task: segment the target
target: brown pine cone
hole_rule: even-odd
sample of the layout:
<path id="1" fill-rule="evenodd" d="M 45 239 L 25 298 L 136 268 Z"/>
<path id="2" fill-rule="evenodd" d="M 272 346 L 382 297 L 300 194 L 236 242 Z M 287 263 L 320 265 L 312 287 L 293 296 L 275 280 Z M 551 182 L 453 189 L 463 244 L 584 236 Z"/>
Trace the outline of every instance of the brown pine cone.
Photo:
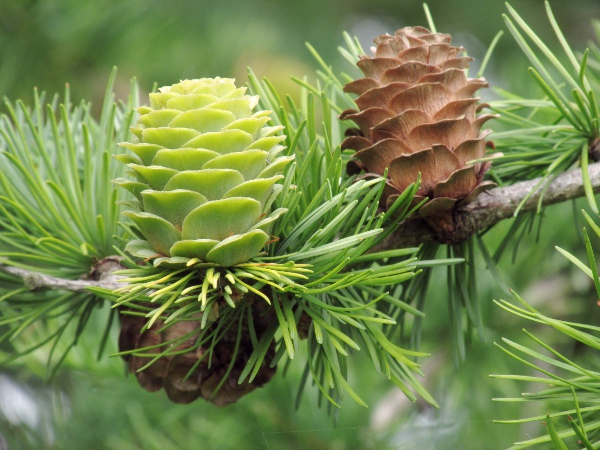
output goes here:
<path id="1" fill-rule="evenodd" d="M 483 182 L 484 174 L 490 166 L 491 162 L 471 164 L 467 162 L 484 157 L 489 130 L 480 131 L 482 125 L 494 115 L 476 115 L 485 104 L 478 104 L 479 98 L 474 96 L 479 89 L 489 86 L 484 78 L 468 79 L 464 70 L 472 59 L 461 55 L 465 49 L 450 45 L 451 37 L 446 34 L 432 33 L 421 26 L 397 30 L 394 36 L 383 35 L 375 39 L 374 57 L 361 57 L 357 64 L 366 77 L 346 84 L 344 91 L 358 95 L 356 103 L 360 110 L 345 110 L 339 118 L 355 121 L 359 128 L 349 130 L 341 148 L 356 150 L 355 160 L 349 164 L 348 172 L 382 175 L 388 167 L 387 185 L 381 202 L 388 209 L 398 196 L 421 174 L 422 180 L 415 200 L 430 199 L 419 211 L 420 216 L 430 216 L 447 212 L 459 203 L 466 203 L 494 183 Z"/>
<path id="2" fill-rule="evenodd" d="M 200 331 L 200 321 L 178 321 L 161 332 L 157 332 L 164 327 L 164 321 L 158 319 L 150 329 L 140 333 L 148 318 L 121 313 L 121 331 L 119 337 L 119 351 L 141 350 L 146 356 L 128 354 L 123 356 L 130 372 L 134 373 L 140 385 L 148 391 L 154 392 L 164 388 L 169 399 L 176 403 L 189 403 L 201 397 L 219 406 L 225 406 L 235 402 L 245 395 L 268 382 L 275 375 L 276 368 L 268 367 L 274 355 L 274 342 L 268 350 L 261 368 L 251 383 L 247 380 L 238 385 L 239 377 L 253 351 L 248 331 L 243 327 L 241 340 L 234 366 L 220 390 L 214 395 L 215 390 L 225 375 L 230 365 L 234 354 L 237 336 L 237 324 L 231 327 L 215 347 L 212 356 L 204 355 L 207 350 L 206 346 L 201 346 L 188 352 L 172 355 L 179 351 L 195 347 L 195 343 Z M 146 350 L 144 348 L 163 344 L 189 334 L 190 336 L 170 351 L 168 355 L 162 356 L 145 369 L 137 371 L 150 362 L 152 356 L 162 353 L 166 349 L 165 345 Z M 262 310 L 253 305 L 255 331 L 259 340 L 269 324 L 270 315 L 261 316 Z M 204 354 L 203 359 L 186 379 L 188 373 Z"/>

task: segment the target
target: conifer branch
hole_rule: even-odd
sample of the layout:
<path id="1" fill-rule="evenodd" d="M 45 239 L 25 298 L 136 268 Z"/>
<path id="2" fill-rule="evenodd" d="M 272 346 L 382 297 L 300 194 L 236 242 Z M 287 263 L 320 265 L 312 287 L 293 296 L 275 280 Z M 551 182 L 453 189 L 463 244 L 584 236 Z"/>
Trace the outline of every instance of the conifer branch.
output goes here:
<path id="1" fill-rule="evenodd" d="M 454 211 L 453 218 L 457 236 L 463 239 L 488 228 L 505 219 L 512 217 L 521 202 L 541 180 L 539 178 L 513 184 L 509 186 L 495 188 L 480 194 L 474 201 Z M 116 276 L 105 274 L 99 281 L 91 280 L 70 280 L 44 275 L 36 271 L 13 267 L 5 264 L 0 264 L 0 271 L 24 280 L 25 286 L 32 290 L 39 289 L 51 289 L 73 291 L 85 291 L 87 287 L 99 287 L 113 290 L 123 286 L 118 281 Z M 576 168 L 557 176 L 544 191 L 543 185 L 521 206 L 520 213 L 536 210 L 541 192 L 545 193 L 541 204 L 545 206 L 585 196 L 581 168 Z M 391 235 L 372 250 L 379 251 L 415 246 L 422 243 L 436 240 L 436 235 L 427 225 L 423 219 L 412 219 L 404 223 Z M 589 177 L 594 192 L 600 191 L 600 163 L 589 164 Z"/>
<path id="2" fill-rule="evenodd" d="M 97 274 L 98 280 L 86 279 L 73 280 L 45 275 L 36 271 L 12 266 L 4 264 L 0 264 L 0 272 L 16 277 L 22 280 L 24 285 L 30 290 L 48 289 L 69 291 L 76 292 L 85 292 L 88 287 L 96 287 L 114 290 L 124 285 L 118 282 L 118 276 L 111 273 L 121 267 L 118 263 L 104 266 Z"/>

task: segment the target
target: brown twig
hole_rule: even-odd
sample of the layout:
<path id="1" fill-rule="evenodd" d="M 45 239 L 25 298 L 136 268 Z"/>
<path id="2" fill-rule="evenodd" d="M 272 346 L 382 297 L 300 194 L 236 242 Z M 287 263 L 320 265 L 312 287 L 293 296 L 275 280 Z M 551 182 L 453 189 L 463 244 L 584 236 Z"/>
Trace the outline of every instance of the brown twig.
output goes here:
<path id="1" fill-rule="evenodd" d="M 73 280 L 50 276 L 31 270 L 11 266 L 4 264 L 0 264 L 0 272 L 22 279 L 25 286 L 31 290 L 47 289 L 71 291 L 76 292 L 85 292 L 87 287 L 99 287 L 114 290 L 124 285 L 118 282 L 118 276 L 111 272 L 120 268 L 119 263 L 102 265 L 102 269 L 97 275 L 98 280 L 85 279 Z"/>
<path id="2" fill-rule="evenodd" d="M 456 240 L 460 241 L 505 219 L 512 217 L 520 204 L 541 180 L 537 178 L 532 180 L 519 182 L 509 186 L 495 188 L 480 194 L 475 200 L 453 212 L 453 218 L 456 228 Z M 581 168 L 576 168 L 563 173 L 558 176 L 544 190 L 545 184 L 536 190 L 527 200 L 520 209 L 519 213 L 536 210 L 540 196 L 544 192 L 541 205 L 545 206 L 585 196 Z M 421 219 L 412 219 L 403 224 L 390 236 L 377 246 L 377 251 L 416 246 L 421 243 L 440 240 Z M 588 166 L 590 180 L 594 192 L 600 191 L 600 163 L 595 163 Z"/>

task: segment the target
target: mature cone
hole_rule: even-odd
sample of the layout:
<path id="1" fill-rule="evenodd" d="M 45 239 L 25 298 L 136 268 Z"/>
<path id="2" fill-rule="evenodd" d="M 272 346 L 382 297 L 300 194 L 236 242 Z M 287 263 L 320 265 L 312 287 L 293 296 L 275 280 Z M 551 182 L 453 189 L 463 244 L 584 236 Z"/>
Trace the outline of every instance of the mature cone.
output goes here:
<path id="1" fill-rule="evenodd" d="M 224 266 L 230 266 L 245 262 L 258 254 L 270 238 L 268 234 L 272 223 L 284 210 L 270 211 L 271 205 L 281 187 L 275 183 L 284 177 L 279 174 L 292 157 L 275 157 L 283 148 L 279 143 L 286 137 L 273 135 L 282 127 L 266 127 L 269 111 L 252 112 L 259 98 L 245 95 L 245 88 L 236 88 L 232 79 L 215 78 L 183 81 L 150 94 L 151 107 L 141 107 L 138 127 L 131 129 L 140 142 L 122 144 L 138 156 L 121 155 L 120 160 L 128 164 L 136 180 L 119 179 L 114 181 L 133 193 L 139 202 L 139 212 L 129 211 L 125 213 L 139 229 L 146 241 L 132 241 L 128 247 L 129 252 L 144 258 L 155 256 L 194 258 Z"/>
<path id="2" fill-rule="evenodd" d="M 461 56 L 464 49 L 450 45 L 451 39 L 449 35 L 434 33 L 421 27 L 399 29 L 394 36 L 383 35 L 375 39 L 374 57 L 362 57 L 357 64 L 366 77 L 346 84 L 344 91 L 358 95 L 356 103 L 360 110 L 345 110 L 340 117 L 354 121 L 360 129 L 351 129 L 341 148 L 356 150 L 354 164 L 349 165 L 349 171 L 358 169 L 370 174 L 382 175 L 388 167 L 387 186 L 382 200 L 386 208 L 390 206 L 401 192 L 417 179 L 419 172 L 422 178 L 416 200 L 431 199 L 420 210 L 420 216 L 430 216 L 449 211 L 459 202 L 467 202 L 494 183 L 482 182 L 483 175 L 491 163 L 466 164 L 484 156 L 488 131 L 479 132 L 482 124 L 494 116 L 490 115 L 476 116 L 482 106 L 477 104 L 479 99 L 473 95 L 488 83 L 482 78 L 467 79 L 464 70 L 472 58 Z"/>
<path id="3" fill-rule="evenodd" d="M 163 353 L 168 342 L 190 334 L 188 338 L 171 350 L 170 354 L 159 358 L 143 370 L 138 371 L 152 360 L 147 356 L 143 357 L 129 354 L 124 356 L 130 372 L 134 373 L 140 385 L 148 391 L 154 392 L 164 388 L 169 399 L 176 403 L 189 403 L 201 397 L 219 406 L 225 406 L 235 402 L 245 395 L 268 382 L 275 375 L 276 368 L 268 367 L 274 355 L 274 343 L 269 347 L 263 363 L 254 379 L 238 384 L 239 377 L 254 349 L 247 329 L 242 329 L 241 340 L 233 366 L 230 370 L 235 350 L 238 329 L 235 325 L 224 336 L 214 348 L 210 356 L 206 347 L 201 346 L 186 353 L 179 352 L 193 347 L 200 331 L 200 321 L 179 321 L 159 333 L 155 331 L 164 327 L 163 320 L 157 320 L 151 329 L 141 332 L 148 319 L 143 317 L 121 314 L 121 332 L 119 338 L 119 350 L 123 352 L 143 349 L 147 347 L 160 345 L 159 347 L 143 350 L 144 355 L 151 355 Z M 266 330 L 273 319 L 269 314 L 262 315 L 262 309 L 252 306 L 254 330 L 259 339 Z M 225 376 L 227 377 L 220 389 L 215 391 Z"/>

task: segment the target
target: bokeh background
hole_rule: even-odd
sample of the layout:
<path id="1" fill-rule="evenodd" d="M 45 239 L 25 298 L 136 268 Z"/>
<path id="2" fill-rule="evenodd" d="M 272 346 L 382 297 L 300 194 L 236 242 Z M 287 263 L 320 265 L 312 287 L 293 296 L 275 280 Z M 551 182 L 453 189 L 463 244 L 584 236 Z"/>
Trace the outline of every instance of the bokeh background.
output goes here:
<path id="1" fill-rule="evenodd" d="M 108 74 L 113 66 L 117 66 L 124 90 L 132 76 L 137 77 L 143 88 L 149 89 L 155 81 L 159 86 L 171 84 L 185 78 L 232 76 L 244 81 L 248 65 L 259 75 L 266 75 L 280 85 L 287 86 L 290 75 L 302 77 L 314 72 L 315 64 L 304 43 L 310 42 L 327 61 L 335 65 L 340 59 L 337 52 L 344 30 L 360 38 L 365 50 L 376 35 L 402 27 L 427 24 L 420 0 L 305 0 L 301 1 L 267 0 L 225 0 L 217 1 L 195 0 L 1 0 L 0 8 L 0 94 L 15 98 L 30 98 L 33 85 L 52 93 L 61 91 L 66 82 L 70 82 L 74 97 L 95 100 L 102 96 Z M 506 10 L 502 0 L 458 0 L 454 1 L 434 0 L 428 3 L 439 32 L 452 33 L 455 42 L 465 46 L 470 54 L 480 61 L 496 33 L 504 28 L 501 16 Z M 576 48 L 581 48 L 594 34 L 589 18 L 599 17 L 600 3 L 596 0 L 552 1 L 556 17 Z M 525 77 L 519 69 L 527 63 L 506 34 L 498 46 L 487 74 L 500 87 L 522 86 Z M 541 0 L 515 0 L 512 5 L 531 23 L 540 24 L 538 31 L 543 40 L 551 41 L 552 35 Z"/>
<path id="2" fill-rule="evenodd" d="M 0 448 L 47 449 L 334 449 L 499 449 L 541 433 L 540 425 L 497 425 L 492 419 L 515 418 L 546 413 L 542 406 L 493 402 L 493 398 L 518 396 L 523 390 L 536 388 L 488 378 L 491 373 L 527 372 L 493 345 L 503 336 L 522 341 L 520 330 L 525 324 L 491 303 L 493 298 L 507 298 L 481 263 L 479 289 L 487 336 L 469 349 L 466 361 L 456 368 L 452 362 L 444 282 L 433 282 L 426 304 L 426 317 L 421 348 L 433 355 L 424 362 L 426 384 L 442 406 L 438 411 L 423 404 L 409 404 L 400 393 L 373 371 L 365 357 L 358 356 L 352 366 L 352 382 L 370 407 L 366 410 L 346 399 L 336 424 L 316 402 L 316 389 L 308 389 L 298 411 L 293 410 L 300 369 L 291 368 L 284 378 L 279 373 L 270 384 L 224 410 L 202 403 L 180 406 L 170 404 L 161 393 L 151 394 L 141 391 L 118 358 L 95 359 L 97 340 L 92 333 L 75 348 L 57 377 L 49 384 L 43 382 L 46 370 L 44 350 L 0 370 Z M 314 0 L 292 1 L 260 0 L 0 0 L 0 95 L 30 102 L 33 86 L 50 93 L 61 92 L 68 81 L 74 99 L 87 99 L 99 105 L 112 66 L 118 66 L 117 95 L 127 95 L 130 77 L 137 77 L 143 92 L 187 78 L 222 76 L 245 81 L 248 65 L 260 76 L 266 76 L 282 91 L 294 96 L 298 89 L 289 76 L 313 78 L 317 65 L 304 45 L 309 41 L 326 61 L 341 69 L 343 62 L 337 51 L 344 30 L 358 37 L 366 49 L 374 36 L 405 26 L 428 25 L 420 0 Z M 534 234 L 524 240 L 516 256 L 509 251 L 499 264 L 508 284 L 549 315 L 579 321 L 590 315 L 593 297 L 591 284 L 553 249 L 556 244 L 581 256 L 579 213 L 583 202 L 549 207 L 539 237 Z M 495 34 L 503 27 L 504 2 L 497 0 L 433 0 L 428 2 L 439 32 L 449 33 L 480 62 Z M 526 73 L 528 63 L 508 33 L 504 34 L 485 73 L 491 84 L 513 92 L 530 94 L 536 90 Z M 595 33 L 589 19 L 600 18 L 600 1 L 594 0 L 551 1 L 555 15 L 574 48 L 582 50 Z M 551 47 L 558 48 L 540 0 L 515 0 L 512 5 Z M 510 224 L 505 222 L 485 237 L 492 249 L 502 239 Z M 551 334 L 543 336 L 549 341 L 562 339 Z"/>

